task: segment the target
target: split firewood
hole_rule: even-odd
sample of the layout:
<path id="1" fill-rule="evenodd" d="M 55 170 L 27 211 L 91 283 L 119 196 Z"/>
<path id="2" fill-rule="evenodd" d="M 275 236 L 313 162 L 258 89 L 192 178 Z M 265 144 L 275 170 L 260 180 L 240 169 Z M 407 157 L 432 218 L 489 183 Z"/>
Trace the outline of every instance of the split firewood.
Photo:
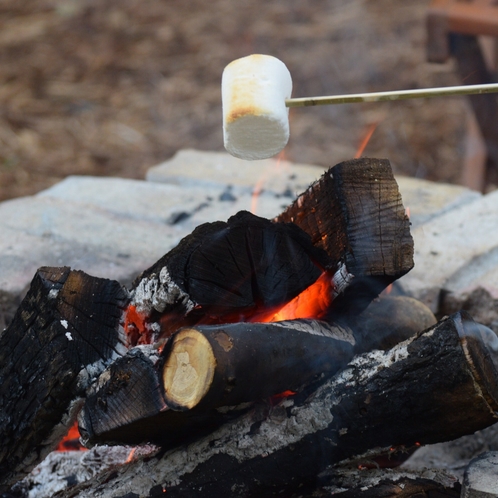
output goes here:
<path id="1" fill-rule="evenodd" d="M 275 223 L 247 212 L 240 212 L 225 222 L 207 223 L 198 227 L 172 250 L 141 275 L 134 285 L 131 307 L 134 313 L 147 317 L 148 323 L 153 322 L 157 329 L 156 339 L 169 335 L 183 326 L 199 323 L 226 323 L 246 320 L 261 310 L 268 310 L 283 305 L 316 281 L 328 264 L 328 256 L 323 250 L 313 246 L 307 234 L 291 223 Z M 135 319 L 134 325 L 143 328 Z"/>
<path id="2" fill-rule="evenodd" d="M 88 396 L 80 421 L 80 429 L 89 444 L 115 442 L 125 444 L 139 444 L 147 441 L 166 445 L 224 422 L 226 417 L 211 409 L 257 401 L 284 392 L 299 392 L 312 381 L 334 373 L 352 358 L 352 354 L 378 348 L 388 349 L 387 344 L 396 344 L 437 322 L 427 307 L 411 298 L 385 296 L 373 302 L 359 317 L 346 317 L 339 323 L 331 325 L 324 322 L 298 320 L 274 323 L 241 323 L 213 326 L 200 326 L 180 329 L 166 345 L 143 346 L 132 350 L 124 357 L 115 362 L 103 376 L 104 383 L 98 383 L 96 391 Z M 385 315 L 394 308 L 399 308 L 399 323 L 389 323 Z M 228 413 L 229 418 L 240 413 L 232 408 Z M 133 409 L 123 407 L 134 399 Z M 195 409 L 182 415 L 173 412 Z"/>
<path id="3" fill-rule="evenodd" d="M 74 421 L 76 413 L 81 405 L 81 399 L 90 383 L 118 356 L 126 351 L 123 345 L 124 338 L 118 327 L 128 298 L 118 282 L 92 277 L 80 271 L 72 271 L 68 268 L 51 268 L 45 267 L 38 270 L 27 293 L 10 324 L 0 335 L 0 490 L 4 490 L 27 473 L 55 447 Z"/>
<path id="4" fill-rule="evenodd" d="M 350 330 L 317 321 L 296 320 L 276 323 L 241 323 L 180 329 L 167 343 L 160 354 L 155 346 L 139 346 L 114 363 L 98 382 L 96 391 L 88 396 L 80 418 L 80 431 L 90 444 L 109 442 L 132 444 L 151 442 L 166 446 L 218 425 L 248 409 L 250 403 L 276 395 L 294 395 L 312 382 L 334 374 L 352 358 L 354 339 Z"/>
<path id="5" fill-rule="evenodd" d="M 343 273 L 354 277 L 346 292 L 337 303 L 353 311 L 364 307 L 386 287 L 395 280 L 408 272 L 413 266 L 413 240 L 410 233 L 410 224 L 389 161 L 385 159 L 360 158 L 340 163 L 328 171 L 302 194 L 281 214 L 274 219 L 279 222 L 292 222 L 301 228 L 311 237 L 312 243 L 326 251 L 334 265 L 344 266 Z"/>
<path id="6" fill-rule="evenodd" d="M 138 461 L 102 474 L 93 480 L 71 489 L 71 496 L 103 496 L 124 494 L 132 488 L 136 494 L 152 496 L 159 490 L 168 492 L 168 496 L 198 496 L 201 491 L 205 497 L 281 495 L 316 481 L 317 475 L 333 463 L 363 465 L 379 455 L 392 455 L 420 445 L 450 440 L 494 424 L 498 419 L 498 378 L 497 337 L 492 331 L 476 323 L 466 313 L 458 313 L 442 320 L 436 325 L 387 351 L 375 351 L 356 356 L 347 367 L 312 392 L 304 391 L 274 406 L 262 402 L 255 405 L 245 413 L 207 435 L 170 449 L 153 458 Z"/>

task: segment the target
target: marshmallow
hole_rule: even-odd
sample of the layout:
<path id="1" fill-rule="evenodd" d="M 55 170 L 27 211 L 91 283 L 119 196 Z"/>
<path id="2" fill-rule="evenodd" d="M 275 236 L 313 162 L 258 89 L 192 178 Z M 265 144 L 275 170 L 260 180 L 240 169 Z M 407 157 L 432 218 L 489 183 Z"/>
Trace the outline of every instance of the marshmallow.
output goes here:
<path id="1" fill-rule="evenodd" d="M 223 73 L 222 78 L 223 130 L 225 148 L 231 154 L 236 157 L 248 160 L 256 160 L 268 158 L 277 154 L 285 147 L 289 138 L 289 132 L 288 109 L 285 104 L 285 100 L 290 98 L 292 90 L 292 81 L 290 73 L 285 64 L 275 57 L 266 55 L 254 54 L 234 61 L 227 65 Z"/>

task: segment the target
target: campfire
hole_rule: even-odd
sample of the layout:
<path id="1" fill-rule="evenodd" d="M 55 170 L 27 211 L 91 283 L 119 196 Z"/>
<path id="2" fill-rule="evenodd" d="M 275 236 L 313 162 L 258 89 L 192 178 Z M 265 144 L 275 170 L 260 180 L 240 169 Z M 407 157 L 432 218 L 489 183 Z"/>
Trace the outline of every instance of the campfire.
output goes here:
<path id="1" fill-rule="evenodd" d="M 0 337 L 1 418 L 0 487 L 6 493 L 59 444 L 76 417 L 84 445 L 157 445 L 156 453 L 136 457 L 67 490 L 70 496 L 147 496 L 234 496 L 303 495 L 345 480 L 337 469 L 393 468 L 421 445 L 451 440 L 495 424 L 498 409 L 496 335 L 462 311 L 437 322 L 429 310 L 413 298 L 387 296 L 384 290 L 413 267 L 413 246 L 408 219 L 388 160 L 357 159 L 334 166 L 272 221 L 241 211 L 225 221 L 201 225 L 135 280 L 131 288 L 67 268 L 39 268 L 12 322 Z M 410 477 L 399 480 L 404 489 L 450 489 L 438 482 Z M 359 496 L 366 481 L 359 474 L 344 496 Z"/>

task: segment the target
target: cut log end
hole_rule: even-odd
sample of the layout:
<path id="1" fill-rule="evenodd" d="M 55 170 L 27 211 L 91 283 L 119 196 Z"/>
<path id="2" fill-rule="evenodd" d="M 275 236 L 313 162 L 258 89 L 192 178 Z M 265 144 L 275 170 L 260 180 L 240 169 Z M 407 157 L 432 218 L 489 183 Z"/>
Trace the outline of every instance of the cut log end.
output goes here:
<path id="1" fill-rule="evenodd" d="M 173 340 L 170 353 L 167 358 L 163 367 L 163 383 L 167 402 L 173 408 L 190 409 L 196 406 L 204 397 L 208 391 L 213 381 L 216 365 L 216 360 L 211 345 L 204 335 L 192 328 L 186 328 L 177 333 Z"/>

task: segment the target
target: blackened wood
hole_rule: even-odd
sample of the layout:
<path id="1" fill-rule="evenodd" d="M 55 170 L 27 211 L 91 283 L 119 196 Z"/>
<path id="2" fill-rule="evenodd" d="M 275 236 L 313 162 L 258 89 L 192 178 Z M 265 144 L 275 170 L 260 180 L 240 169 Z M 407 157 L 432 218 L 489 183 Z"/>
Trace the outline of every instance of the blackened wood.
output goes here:
<path id="1" fill-rule="evenodd" d="M 134 285 L 134 294 L 132 305 L 140 312 L 150 317 L 150 321 L 158 320 L 159 313 L 162 318 L 160 322 L 163 335 L 174 332 L 182 325 L 192 325 L 202 319 L 206 323 L 211 319 L 216 323 L 240 321 L 261 309 L 267 309 L 286 303 L 310 285 L 319 277 L 328 261 L 327 253 L 312 245 L 308 235 L 291 223 L 274 223 L 246 212 L 240 212 L 225 222 L 206 223 L 197 228 L 171 251 L 141 275 Z"/>
<path id="2" fill-rule="evenodd" d="M 389 284 L 409 271 L 413 266 L 413 240 L 410 234 L 410 223 L 403 206 L 400 193 L 388 160 L 361 158 L 340 163 L 329 170 L 280 215 L 275 220 L 279 222 L 292 222 L 309 234 L 314 244 L 327 252 L 331 259 L 333 270 L 343 263 L 354 279 L 348 290 L 349 295 L 356 294 L 356 301 L 350 301 L 350 306 L 364 307 L 381 291 Z M 360 297 L 364 295 L 364 300 L 360 303 Z"/>
<path id="3" fill-rule="evenodd" d="M 124 357 L 116 361 L 102 377 L 106 380 L 88 397 L 80 417 L 80 432 L 89 443 L 106 442 L 133 444 L 152 442 L 166 446 L 212 428 L 237 414 L 237 410 L 214 410 L 220 407 L 235 406 L 280 394 L 285 391 L 299 392 L 312 382 L 335 373 L 352 358 L 354 340 L 350 330 L 316 321 L 298 320 L 278 323 L 243 323 L 214 326 L 199 326 L 194 329 L 183 329 L 173 336 L 160 355 L 154 346 L 135 347 Z M 191 389 L 208 382 L 206 389 L 196 403 L 187 406 L 169 392 L 175 382 L 187 384 Z M 206 367 L 197 359 L 207 350 L 212 356 L 212 377 L 206 380 Z M 164 382 L 164 372 L 172 369 L 168 381 Z"/>
<path id="4" fill-rule="evenodd" d="M 395 296 L 383 295 L 375 300 L 360 314 L 347 317 L 341 317 L 340 323 L 345 322 L 353 332 L 355 339 L 355 353 L 359 354 L 377 349 L 386 350 L 390 349 L 397 344 L 434 325 L 437 321 L 431 310 L 423 303 L 408 296 Z"/>
<path id="5" fill-rule="evenodd" d="M 72 271 L 68 268 L 45 268 L 38 270 L 27 293 L 10 324 L 0 337 L 0 489 L 4 489 L 25 474 L 50 452 L 72 424 L 79 399 L 93 378 L 101 372 L 113 357 L 124 352 L 119 325 L 126 302 L 125 292 L 117 282 L 93 277 L 79 271 Z"/>
<path id="6" fill-rule="evenodd" d="M 341 461 L 363 463 L 382 453 L 390 454 L 396 450 L 407 450 L 410 446 L 451 440 L 493 424 L 498 419 L 496 339 L 491 330 L 478 325 L 466 313 L 459 313 L 443 320 L 434 327 L 386 352 L 376 351 L 355 357 L 346 369 L 319 387 L 312 396 L 298 395 L 275 407 L 256 406 L 246 414 L 187 446 L 181 446 L 151 460 L 138 462 L 102 475 L 95 482 L 80 486 L 71 496 L 97 489 L 99 483 L 106 482 L 109 490 L 117 494 L 134 488 L 137 493 L 151 496 L 159 489 L 166 489 L 169 496 L 197 496 L 202 489 L 202 496 L 260 496 L 281 495 L 315 482 L 318 474 L 331 464 Z"/>
<path id="7" fill-rule="evenodd" d="M 455 477 L 433 470 L 425 474 L 421 473 L 390 470 L 339 470 L 333 471 L 331 476 L 324 480 L 320 487 L 324 492 L 320 495 L 320 491 L 309 496 L 317 496 L 341 498 L 461 498 L 461 485 Z"/>

